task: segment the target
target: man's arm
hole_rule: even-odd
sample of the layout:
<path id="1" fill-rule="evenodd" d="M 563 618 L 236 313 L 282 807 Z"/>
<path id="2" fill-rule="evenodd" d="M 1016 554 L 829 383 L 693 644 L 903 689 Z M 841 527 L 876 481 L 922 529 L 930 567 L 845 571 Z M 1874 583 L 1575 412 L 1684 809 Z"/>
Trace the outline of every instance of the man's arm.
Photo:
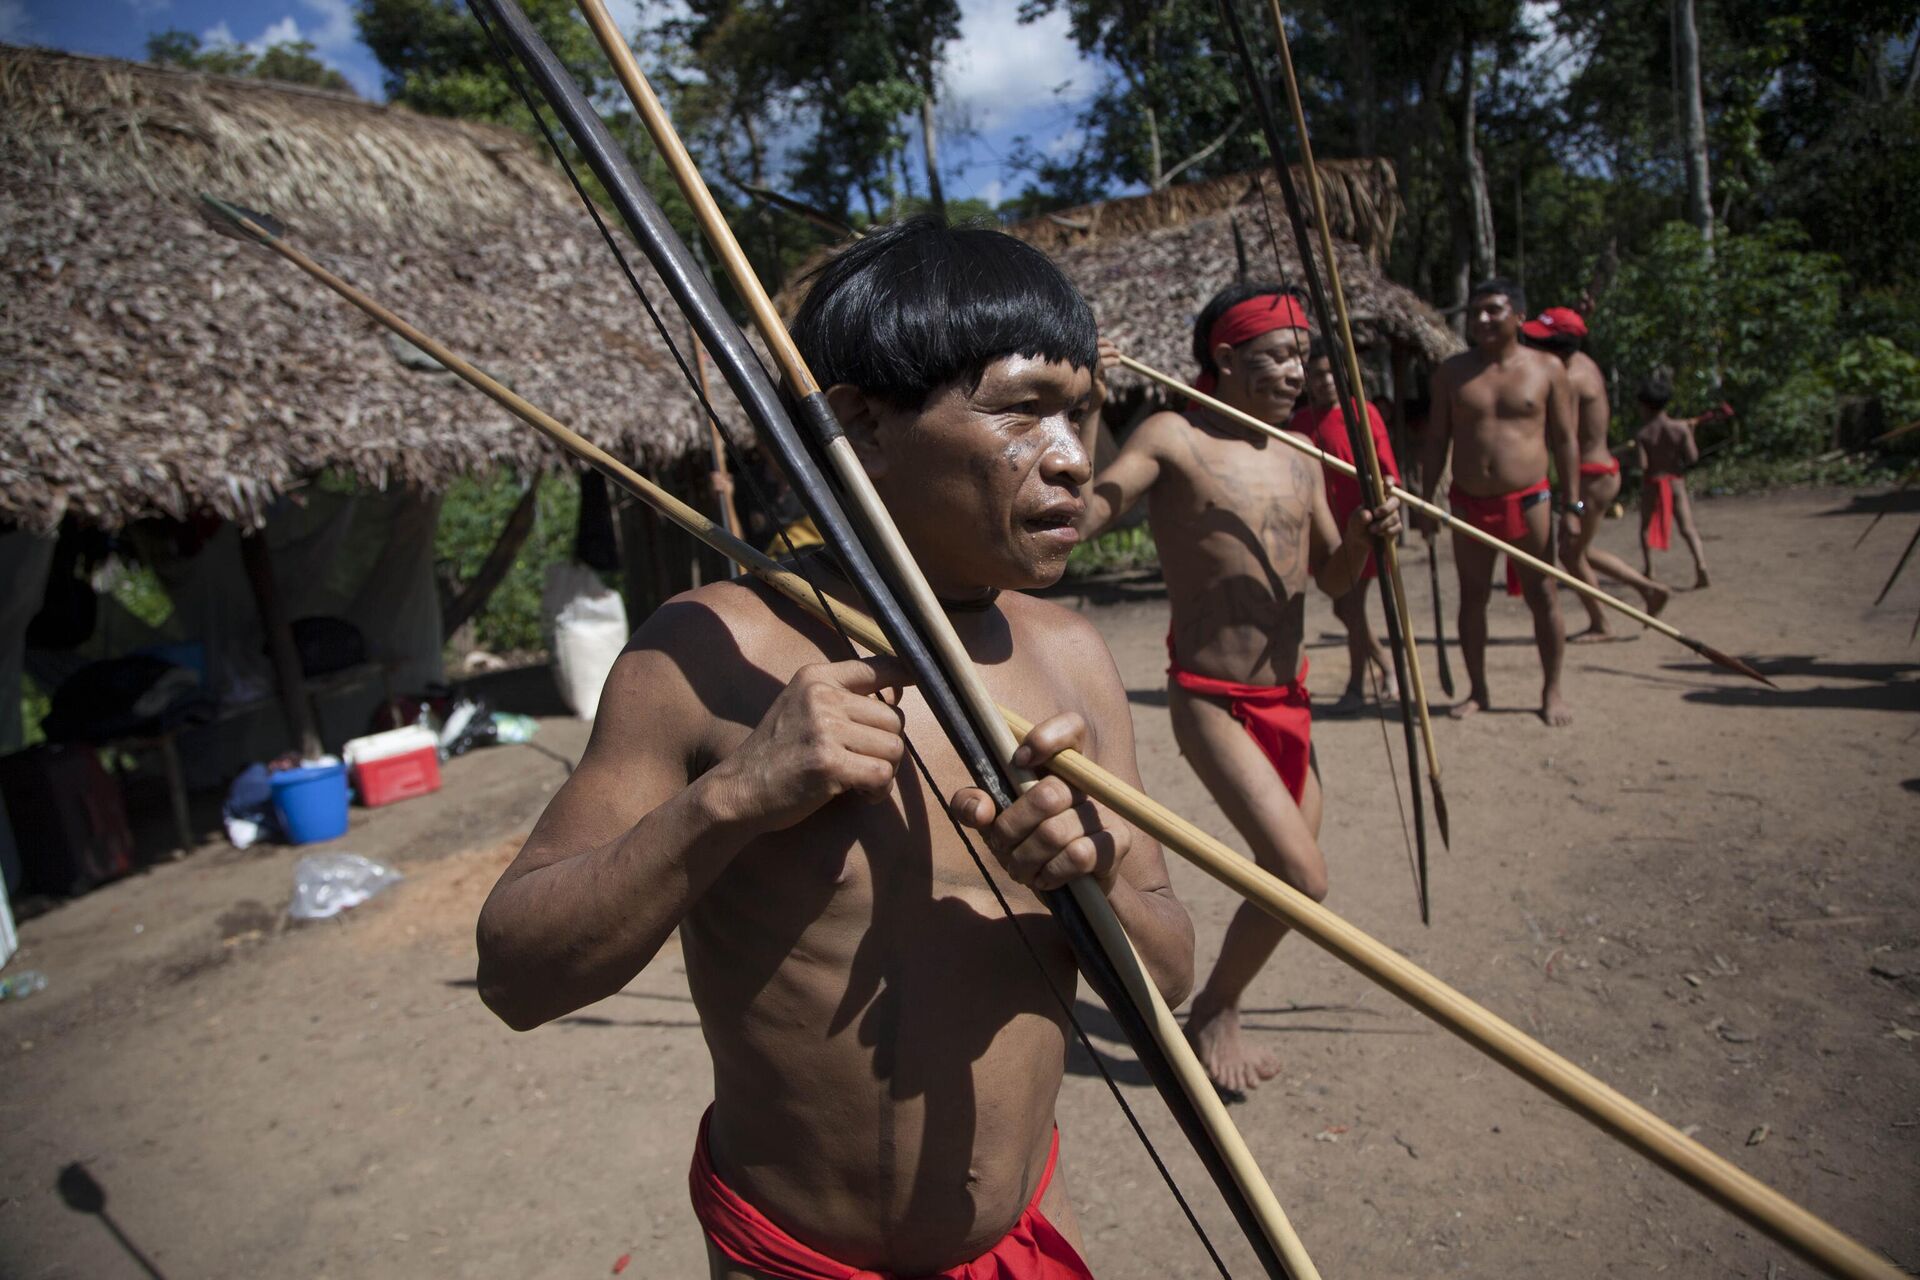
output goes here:
<path id="1" fill-rule="evenodd" d="M 1577 403 L 1566 368 L 1551 356 L 1543 358 L 1550 375 L 1546 426 L 1549 446 L 1558 474 L 1561 506 L 1563 511 L 1579 498 L 1580 489 Z"/>
<path id="2" fill-rule="evenodd" d="M 1169 428 L 1165 419 L 1179 420 L 1177 415 L 1162 413 L 1149 418 L 1135 429 L 1111 466 L 1094 478 L 1088 489 L 1086 507 L 1078 526 L 1083 539 L 1090 540 L 1100 534 L 1141 500 L 1158 480 L 1162 467 L 1160 447 Z"/>
<path id="3" fill-rule="evenodd" d="M 1683 444 L 1685 452 L 1685 461 L 1689 467 L 1698 462 L 1700 455 L 1695 427 L 1690 423 L 1683 430 Z"/>
<path id="4" fill-rule="evenodd" d="M 680 621 L 696 606 L 667 607 L 643 626 L 608 678 L 587 750 L 481 908 L 477 930 L 478 986 L 485 1003 L 514 1029 L 529 1029 L 617 992 L 648 964 L 686 914 L 751 839 L 796 823 L 840 792 L 890 787 L 901 752 L 897 712 L 864 695 L 903 682 L 905 669 L 887 658 L 801 668 L 742 746 L 696 779 L 689 777 L 712 717 L 686 676 L 712 657 Z"/>

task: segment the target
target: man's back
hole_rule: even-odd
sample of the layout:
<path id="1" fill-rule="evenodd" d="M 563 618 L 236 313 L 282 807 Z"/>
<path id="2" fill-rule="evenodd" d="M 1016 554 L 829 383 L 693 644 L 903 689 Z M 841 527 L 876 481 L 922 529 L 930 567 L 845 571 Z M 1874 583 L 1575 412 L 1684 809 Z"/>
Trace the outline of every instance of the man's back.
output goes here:
<path id="1" fill-rule="evenodd" d="M 1606 462 L 1611 455 L 1609 445 L 1610 407 L 1604 375 L 1597 363 L 1583 351 L 1575 351 L 1566 361 L 1568 383 L 1573 395 L 1580 455 L 1583 462 Z"/>
<path id="2" fill-rule="evenodd" d="M 1158 458 L 1160 472 L 1149 492 L 1149 515 L 1171 603 L 1173 651 L 1183 669 L 1202 675 L 1249 684 L 1285 685 L 1298 675 L 1304 619 L 1304 591 L 1309 579 L 1314 500 L 1321 484 L 1319 467 L 1301 454 L 1265 437 L 1169 412 L 1155 415 L 1136 430 Z"/>
<path id="3" fill-rule="evenodd" d="M 1487 496 L 1512 492 L 1538 482 L 1547 475 L 1549 457 L 1548 410 L 1556 379 L 1563 376 L 1558 358 L 1518 344 L 1498 363 L 1475 349 L 1454 356 L 1444 363 L 1436 379 L 1435 411 L 1444 412 L 1451 437 L 1453 480 L 1468 495 Z"/>
<path id="4" fill-rule="evenodd" d="M 1650 474 L 1682 474 L 1697 456 L 1692 428 L 1662 412 L 1643 425 L 1636 434 L 1636 441 L 1644 453 L 1645 470 Z"/>

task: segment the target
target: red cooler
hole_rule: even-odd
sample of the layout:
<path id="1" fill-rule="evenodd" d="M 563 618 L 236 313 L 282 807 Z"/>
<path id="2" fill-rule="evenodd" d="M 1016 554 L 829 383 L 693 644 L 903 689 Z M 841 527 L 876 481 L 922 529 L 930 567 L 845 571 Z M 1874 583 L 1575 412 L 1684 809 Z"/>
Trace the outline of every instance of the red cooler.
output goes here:
<path id="1" fill-rule="evenodd" d="M 345 745 L 342 755 L 365 807 L 377 807 L 437 791 L 441 785 L 437 738 L 430 730 L 419 726 L 409 726 L 352 740 Z"/>

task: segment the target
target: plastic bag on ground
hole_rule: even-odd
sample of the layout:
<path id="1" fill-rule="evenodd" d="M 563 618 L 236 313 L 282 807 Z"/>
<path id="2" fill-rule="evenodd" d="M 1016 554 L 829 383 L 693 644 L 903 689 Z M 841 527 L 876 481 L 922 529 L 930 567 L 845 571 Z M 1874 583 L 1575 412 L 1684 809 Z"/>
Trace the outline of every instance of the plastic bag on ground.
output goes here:
<path id="1" fill-rule="evenodd" d="M 303 856 L 294 868 L 294 890 L 288 914 L 295 920 L 324 919 L 364 902 L 403 879 L 402 875 L 391 867 L 357 854 L 331 852 Z"/>

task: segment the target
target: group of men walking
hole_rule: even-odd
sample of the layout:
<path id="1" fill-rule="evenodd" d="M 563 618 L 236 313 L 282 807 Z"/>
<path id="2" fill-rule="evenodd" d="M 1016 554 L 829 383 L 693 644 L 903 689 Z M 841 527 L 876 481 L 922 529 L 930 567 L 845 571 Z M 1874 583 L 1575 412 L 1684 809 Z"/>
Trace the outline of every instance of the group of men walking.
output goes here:
<path id="1" fill-rule="evenodd" d="M 750 578 L 705 585 L 668 603 L 642 625 L 609 676 L 588 748 L 489 897 L 478 926 L 480 994 L 509 1025 L 528 1029 L 619 991 L 675 939 L 713 1063 L 714 1099 L 694 1136 L 689 1186 L 714 1277 L 731 1280 L 842 1280 L 903 1275 L 988 1280 L 1087 1280 L 1054 1108 L 1066 1061 L 1074 960 L 1036 895 L 1085 876 L 1105 897 L 1170 1007 L 1194 990 L 1194 933 L 1153 838 L 1057 776 L 1046 776 L 1002 811 L 972 781 L 901 662 L 852 652 L 835 632 Z M 1310 578 L 1350 627 L 1349 706 L 1388 665 L 1365 620 L 1373 541 L 1402 532 L 1398 501 L 1367 507 L 1356 484 L 1200 403 L 1150 414 L 1097 476 L 1091 463 L 1105 368 L 1118 360 L 1079 293 L 1042 253 L 1004 234 L 922 218 L 872 232 L 829 261 L 813 282 L 792 331 L 851 446 L 996 701 L 1043 715 L 1012 763 L 1035 771 L 1070 747 L 1132 784 L 1139 781 L 1128 695 L 1096 629 L 1077 613 L 1024 592 L 1058 580 L 1072 548 L 1145 501 L 1170 598 L 1168 703 L 1178 747 L 1263 866 L 1316 900 L 1328 893 L 1303 629 Z M 1553 311 L 1530 323 L 1519 287 L 1493 280 L 1473 293 L 1469 349 L 1436 371 L 1419 483 L 1430 498 L 1451 461 L 1455 515 L 1545 558 L 1556 510 L 1567 563 L 1629 582 L 1657 612 L 1667 589 L 1593 548 L 1593 530 L 1618 489 L 1598 371 L 1578 349 L 1579 317 Z M 1193 327 L 1198 389 L 1262 423 L 1302 430 L 1336 457 L 1353 458 L 1328 362 L 1294 293 L 1239 284 L 1213 298 Z M 1281 1065 L 1242 1037 L 1239 1005 L 1286 927 L 1243 903 L 1193 1001 L 1185 1028 L 1215 1085 L 1237 1096 L 1275 1075 Z M 1635 453 L 1699 557 L 1681 472 L 1698 452 L 1649 379 Z M 1495 554 L 1457 536 L 1461 639 L 1472 687 L 1457 716 L 1490 706 L 1484 655 Z M 1531 607 L 1544 670 L 1541 716 L 1554 726 L 1571 719 L 1559 680 L 1565 634 L 1552 585 L 1523 566 L 1512 582 Z M 804 552 L 799 564 L 823 593 L 852 596 L 827 560 Z M 1368 410 L 1375 446 L 1393 469 L 1383 423 Z M 1580 640 L 1607 635 L 1599 615 Z"/>

